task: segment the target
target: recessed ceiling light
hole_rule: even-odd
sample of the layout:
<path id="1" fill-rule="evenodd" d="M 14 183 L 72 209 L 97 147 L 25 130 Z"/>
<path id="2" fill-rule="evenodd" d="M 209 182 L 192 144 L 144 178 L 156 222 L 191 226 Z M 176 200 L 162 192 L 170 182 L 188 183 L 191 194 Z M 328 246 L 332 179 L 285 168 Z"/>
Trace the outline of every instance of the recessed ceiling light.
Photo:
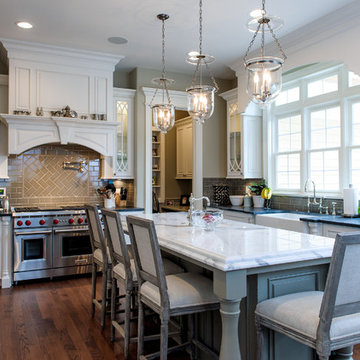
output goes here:
<path id="1" fill-rule="evenodd" d="M 20 22 L 16 22 L 16 25 L 19 27 L 23 29 L 29 29 L 33 28 L 33 25 L 31 23 L 24 21 L 18 21 Z"/>
<path id="2" fill-rule="evenodd" d="M 108 40 L 110 43 L 120 45 L 128 43 L 128 40 L 122 37 L 109 37 Z"/>

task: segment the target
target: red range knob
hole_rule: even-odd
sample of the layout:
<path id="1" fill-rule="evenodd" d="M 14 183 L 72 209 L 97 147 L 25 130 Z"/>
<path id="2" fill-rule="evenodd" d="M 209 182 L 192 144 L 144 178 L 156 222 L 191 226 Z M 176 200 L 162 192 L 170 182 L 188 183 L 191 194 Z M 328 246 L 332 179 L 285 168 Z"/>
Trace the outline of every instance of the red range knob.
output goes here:
<path id="1" fill-rule="evenodd" d="M 43 219 L 39 221 L 39 223 L 40 225 L 44 225 L 45 223 L 45 219 L 44 221 Z"/>
<path id="2" fill-rule="evenodd" d="M 79 218 L 78 221 L 79 224 L 83 223 L 84 220 L 81 218 Z"/>
<path id="3" fill-rule="evenodd" d="M 17 223 L 18 226 L 22 226 L 23 224 L 24 223 L 20 220 L 18 220 Z"/>
<path id="4" fill-rule="evenodd" d="M 53 222 L 53 224 L 57 225 L 59 222 L 59 220 L 58 219 L 54 219 Z"/>
<path id="5" fill-rule="evenodd" d="M 86 219 L 85 217 L 85 223 L 89 222 L 88 221 L 87 217 Z"/>
<path id="6" fill-rule="evenodd" d="M 29 226 L 31 225 L 31 221 L 30 220 L 26 220 L 25 223 L 28 227 Z"/>
<path id="7" fill-rule="evenodd" d="M 73 224 L 74 222 L 74 220 L 75 219 L 71 218 L 68 220 L 69 224 Z"/>

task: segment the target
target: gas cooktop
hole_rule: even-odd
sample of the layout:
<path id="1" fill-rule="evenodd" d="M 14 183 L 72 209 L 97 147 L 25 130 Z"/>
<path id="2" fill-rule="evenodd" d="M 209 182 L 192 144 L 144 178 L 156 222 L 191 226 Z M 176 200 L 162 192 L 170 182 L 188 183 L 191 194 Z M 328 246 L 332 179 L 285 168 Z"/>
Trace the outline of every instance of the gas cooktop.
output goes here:
<path id="1" fill-rule="evenodd" d="M 41 211 L 42 212 L 51 211 L 70 210 L 84 210 L 84 206 L 82 205 L 76 205 L 72 206 L 62 206 L 51 208 L 30 207 L 18 207 L 14 208 L 14 211 L 17 212 L 37 212 Z"/>

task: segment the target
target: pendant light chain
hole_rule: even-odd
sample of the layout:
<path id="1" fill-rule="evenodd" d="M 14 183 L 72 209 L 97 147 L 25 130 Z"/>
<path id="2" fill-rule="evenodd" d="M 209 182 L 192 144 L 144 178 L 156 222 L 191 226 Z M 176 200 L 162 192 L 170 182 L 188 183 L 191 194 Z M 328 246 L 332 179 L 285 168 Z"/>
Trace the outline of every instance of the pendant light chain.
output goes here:
<path id="1" fill-rule="evenodd" d="M 202 19 L 203 21 L 202 12 L 202 0 L 200 0 L 199 3 L 199 9 L 200 7 L 199 14 L 199 53 L 202 54 Z"/>
<path id="2" fill-rule="evenodd" d="M 279 41 L 276 37 L 273 31 L 273 30 L 269 24 L 269 22 L 267 25 L 272 36 L 279 49 L 280 52 L 284 59 L 285 61 L 287 58 L 287 57 L 281 46 Z"/>
<path id="3" fill-rule="evenodd" d="M 165 21 L 166 20 L 162 19 L 162 77 L 164 80 L 165 76 Z"/>

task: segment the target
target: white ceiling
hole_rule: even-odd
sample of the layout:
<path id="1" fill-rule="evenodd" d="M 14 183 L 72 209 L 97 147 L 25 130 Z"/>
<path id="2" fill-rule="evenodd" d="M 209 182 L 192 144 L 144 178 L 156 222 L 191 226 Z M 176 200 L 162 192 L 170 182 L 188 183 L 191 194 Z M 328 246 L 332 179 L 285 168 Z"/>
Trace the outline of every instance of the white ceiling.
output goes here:
<path id="1" fill-rule="evenodd" d="M 161 69 L 161 23 L 155 16 L 163 12 L 169 14 L 170 18 L 166 23 L 166 62 L 168 71 L 183 73 L 192 73 L 195 69 L 184 61 L 188 51 L 198 50 L 198 0 L 42 0 L 1 0 L 0 5 L 0 37 L 16 39 L 123 55 L 125 59 L 118 64 L 118 68 L 128 70 L 138 67 Z M 216 62 L 210 66 L 217 77 L 229 78 L 234 75 L 227 65 L 244 55 L 252 35 L 245 27 L 250 11 L 260 7 L 261 0 L 203 0 L 203 51 L 216 57 Z M 352 2 L 352 0 L 268 0 L 265 7 L 269 13 L 281 17 L 285 23 L 284 27 L 276 34 L 280 37 L 296 29 Z M 129 42 L 124 45 L 116 45 L 109 43 L 106 39 L 113 36 L 125 37 Z M 14 24 L 21 19 L 31 22 L 35 27 L 30 30 L 22 30 Z"/>

